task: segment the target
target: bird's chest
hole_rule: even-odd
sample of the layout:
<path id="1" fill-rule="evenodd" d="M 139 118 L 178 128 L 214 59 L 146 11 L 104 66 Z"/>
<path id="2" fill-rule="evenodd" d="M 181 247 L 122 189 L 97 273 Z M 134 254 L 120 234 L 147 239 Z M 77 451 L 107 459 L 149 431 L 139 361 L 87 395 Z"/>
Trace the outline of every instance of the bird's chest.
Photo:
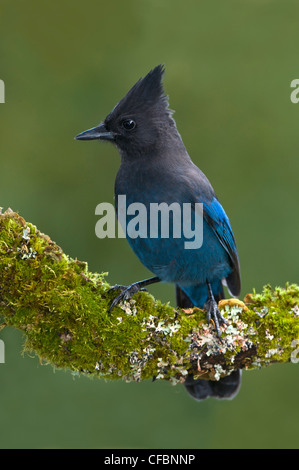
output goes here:
<path id="1" fill-rule="evenodd" d="M 165 203 L 169 204 L 173 202 L 181 202 L 180 187 L 180 183 L 178 178 L 174 178 L 170 172 L 166 173 L 160 168 L 153 167 L 151 168 L 146 165 L 142 165 L 137 168 L 132 165 L 124 170 L 120 167 L 115 183 L 115 189 L 116 207 L 118 196 L 125 196 L 127 205 L 137 203 L 141 203 L 148 207 L 152 203 Z"/>

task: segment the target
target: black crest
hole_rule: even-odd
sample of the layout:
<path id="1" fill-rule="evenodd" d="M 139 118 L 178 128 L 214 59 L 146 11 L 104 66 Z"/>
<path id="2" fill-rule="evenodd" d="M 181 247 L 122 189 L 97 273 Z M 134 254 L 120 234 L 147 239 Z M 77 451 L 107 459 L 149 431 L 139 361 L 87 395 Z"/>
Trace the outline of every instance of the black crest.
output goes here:
<path id="1" fill-rule="evenodd" d="M 163 87 L 162 80 L 164 73 L 164 66 L 158 65 L 153 69 L 143 78 L 139 79 L 135 85 L 131 88 L 127 94 L 118 104 L 115 109 L 119 113 L 144 113 L 149 106 L 152 111 L 155 107 L 160 112 L 164 111 L 171 112 L 168 108 L 168 97 L 165 95 Z"/>

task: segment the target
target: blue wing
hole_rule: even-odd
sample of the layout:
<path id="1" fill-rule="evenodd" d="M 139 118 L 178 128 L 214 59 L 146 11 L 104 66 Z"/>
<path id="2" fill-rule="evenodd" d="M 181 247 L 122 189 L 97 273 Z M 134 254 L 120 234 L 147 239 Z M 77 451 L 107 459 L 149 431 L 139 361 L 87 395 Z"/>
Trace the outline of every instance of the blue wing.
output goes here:
<path id="1" fill-rule="evenodd" d="M 223 208 L 215 196 L 210 202 L 204 202 L 203 205 L 204 217 L 206 221 L 213 230 L 219 241 L 229 255 L 233 268 L 232 272 L 227 278 L 227 284 L 230 291 L 235 296 L 239 295 L 241 287 L 240 274 L 240 268 L 238 255 L 234 237 L 229 220 Z"/>

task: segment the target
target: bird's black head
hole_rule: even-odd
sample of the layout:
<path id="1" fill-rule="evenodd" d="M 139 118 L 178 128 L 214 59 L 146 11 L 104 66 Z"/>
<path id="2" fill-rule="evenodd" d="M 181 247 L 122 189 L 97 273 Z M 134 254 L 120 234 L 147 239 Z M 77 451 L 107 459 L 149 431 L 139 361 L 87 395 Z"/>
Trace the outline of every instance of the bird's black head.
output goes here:
<path id="1" fill-rule="evenodd" d="M 165 141 L 169 133 L 170 127 L 176 134 L 176 128 L 171 111 L 168 107 L 168 99 L 163 90 L 162 79 L 164 73 L 164 69 L 162 65 L 158 65 L 135 84 L 100 125 L 84 132 L 75 137 L 79 140 L 92 140 L 97 139 L 111 141 L 118 147 L 121 152 L 130 155 L 143 154 L 148 151 L 152 151 L 158 143 Z"/>

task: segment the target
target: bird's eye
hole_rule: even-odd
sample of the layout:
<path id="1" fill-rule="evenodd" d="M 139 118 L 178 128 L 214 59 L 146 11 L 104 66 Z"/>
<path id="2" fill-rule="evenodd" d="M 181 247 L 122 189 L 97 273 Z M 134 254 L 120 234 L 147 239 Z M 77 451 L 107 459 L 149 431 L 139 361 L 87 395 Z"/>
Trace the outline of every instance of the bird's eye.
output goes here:
<path id="1" fill-rule="evenodd" d="M 125 130 L 129 130 L 129 131 L 134 129 L 136 126 L 136 122 L 131 119 L 127 119 L 122 122 L 122 125 Z"/>

